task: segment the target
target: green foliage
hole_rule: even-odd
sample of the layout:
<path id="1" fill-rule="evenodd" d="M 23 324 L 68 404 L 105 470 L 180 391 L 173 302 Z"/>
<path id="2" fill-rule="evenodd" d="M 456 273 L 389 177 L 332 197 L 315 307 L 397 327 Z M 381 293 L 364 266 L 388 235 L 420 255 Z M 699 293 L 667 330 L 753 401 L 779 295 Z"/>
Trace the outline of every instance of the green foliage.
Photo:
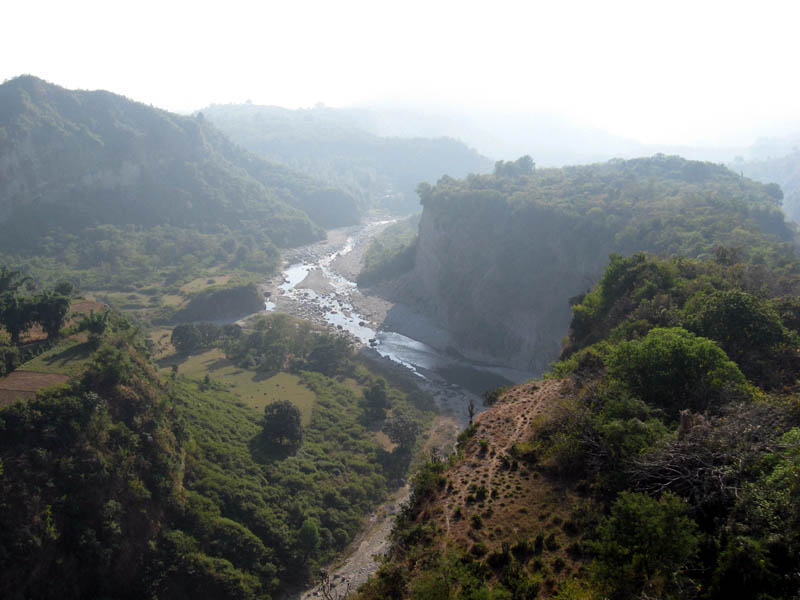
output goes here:
<path id="1" fill-rule="evenodd" d="M 514 161 L 499 161 L 495 163 L 494 170 L 495 177 L 520 177 L 532 175 L 535 169 L 535 164 L 529 155 L 525 155 Z"/>
<path id="2" fill-rule="evenodd" d="M 30 287 L 34 286 L 32 278 L 27 276 L 23 276 L 21 270 L 9 268 L 4 265 L 0 267 L 0 323 L 9 333 L 11 337 L 11 343 L 15 345 L 19 343 L 19 335 L 29 329 L 34 323 L 38 323 L 50 339 L 57 337 L 65 323 L 70 305 L 70 298 L 53 290 L 45 290 L 39 293 L 26 295 L 20 292 L 20 288 L 27 283 Z"/>
<path id="3" fill-rule="evenodd" d="M 362 269 L 358 276 L 358 285 L 367 286 L 376 284 L 382 281 L 394 279 L 407 272 L 413 267 L 416 256 L 417 240 L 417 232 L 419 224 L 419 217 L 415 216 L 394 224 L 372 239 L 364 255 Z"/>
<path id="4" fill-rule="evenodd" d="M 303 211 L 290 205 L 294 197 L 290 172 L 274 165 L 270 169 L 286 173 L 280 187 L 262 177 L 261 170 L 271 167 L 235 145 L 202 118 L 183 117 L 140 104 L 106 92 L 69 91 L 29 76 L 16 78 L 0 86 L 0 100 L 7 108 L 0 124 L 8 134 L 1 149 L 7 155 L 26 147 L 30 160 L 16 162 L 6 174 L 0 196 L 7 198 L 6 216 L 2 239 L 4 250 L 32 252 L 52 244 L 52 235 L 62 233 L 80 236 L 95 225 L 132 226 L 147 230 L 163 223 L 187 230 L 219 229 L 220 225 L 240 232 L 262 230 L 273 243 L 282 246 L 304 244 L 319 238 L 321 231 Z M 305 185 L 297 195 L 305 195 Z"/>
<path id="5" fill-rule="evenodd" d="M 790 598 L 797 592 L 787 577 L 799 560 L 797 495 L 796 472 L 796 411 L 779 394 L 796 389 L 800 364 L 797 360 L 797 303 L 792 299 L 798 288 L 797 270 L 790 263 L 780 269 L 737 263 L 735 253 L 717 252 L 715 261 L 667 260 L 638 255 L 628 258 L 613 256 L 601 283 L 574 304 L 575 319 L 563 360 L 554 366 L 554 376 L 572 377 L 582 391 L 538 424 L 531 444 L 556 467 L 555 473 L 584 479 L 604 502 L 629 505 L 613 527 L 608 519 L 596 532 L 595 552 L 602 551 L 594 570 L 598 593 L 613 597 L 649 596 L 682 597 L 699 588 L 709 598 L 739 597 Z M 667 492 L 681 498 L 684 510 L 703 532 L 702 549 L 692 566 L 694 583 L 674 574 L 679 561 L 657 574 L 636 564 L 648 562 L 630 547 L 646 547 L 645 540 L 679 539 L 659 533 L 658 525 L 636 523 L 653 511 L 655 498 Z M 633 522 L 642 539 L 625 541 L 625 522 Z"/>
<path id="6" fill-rule="evenodd" d="M 317 401 L 301 440 L 288 434 L 300 420 L 295 410 L 289 409 L 289 426 L 277 414 L 272 440 L 294 444 L 294 454 L 264 451 L 262 430 L 272 425 L 219 386 L 177 377 L 167 383 L 159 381 L 147 360 L 136 329 L 115 313 L 103 313 L 98 347 L 81 377 L 51 394 L 0 410 L 0 568 L 4 571 L 3 591 L 11 597 L 163 597 L 264 598 L 305 582 L 315 566 L 331 560 L 358 532 L 363 515 L 384 499 L 388 490 L 384 454 L 365 427 L 361 395 L 319 373 L 303 372 L 301 381 L 315 392 Z M 387 388 L 387 397 L 419 421 L 425 417 L 396 390 Z M 377 379 L 363 371 L 364 380 Z"/>
<path id="7" fill-rule="evenodd" d="M 220 326 L 209 323 L 182 323 L 173 328 L 170 341 L 179 353 L 193 353 L 199 350 L 211 347 L 220 341 L 230 338 L 236 339 L 242 336 L 241 328 L 235 324 Z"/>
<path id="8" fill-rule="evenodd" d="M 319 524 L 316 519 L 311 518 L 304 520 L 299 531 L 298 536 L 299 545 L 306 557 L 314 554 L 319 550 L 321 539 L 319 528 Z"/>
<path id="9" fill-rule="evenodd" d="M 424 209 L 420 225 L 419 254 L 425 257 L 425 269 L 414 269 L 415 277 L 404 286 L 412 297 L 433 308 L 462 346 L 480 350 L 484 355 L 503 357 L 544 370 L 550 357 L 558 353 L 570 316 L 565 298 L 577 298 L 602 275 L 606 257 L 613 252 L 630 257 L 613 260 L 601 289 L 588 293 L 575 309 L 568 354 L 605 338 L 612 330 L 614 317 L 628 314 L 630 308 L 641 304 L 644 319 L 652 326 L 668 327 L 681 325 L 673 304 L 683 300 L 673 294 L 680 261 L 653 262 L 633 253 L 645 251 L 664 256 L 713 258 L 718 247 L 739 248 L 741 260 L 752 263 L 751 274 L 740 268 L 740 274 L 747 277 L 768 265 L 778 273 L 795 273 L 794 227 L 785 221 L 771 190 L 717 165 L 658 155 L 646 158 L 556 169 L 537 169 L 527 176 L 474 175 L 461 180 L 446 177 L 419 190 Z"/>
<path id="10" fill-rule="evenodd" d="M 300 445 L 302 438 L 301 413 L 290 401 L 282 400 L 270 404 L 265 407 L 262 435 L 266 444 L 295 449 Z"/>
<path id="11" fill-rule="evenodd" d="M 15 403 L 0 412 L 0 455 L 4 468 L 0 481 L 0 564 L 4 575 L 3 588 L 9 597 L 96 597 L 123 594 L 132 598 L 145 592 L 146 583 L 138 576 L 164 515 L 177 506 L 181 472 L 179 440 L 184 435 L 171 404 L 162 402 L 154 373 L 127 341 L 118 338 L 114 344 L 130 353 L 125 360 L 126 383 L 106 381 L 102 388 L 91 385 L 91 376 L 24 403 Z M 108 370 L 117 370 L 106 362 L 122 358 L 106 354 L 102 360 Z"/>
<path id="12" fill-rule="evenodd" d="M 612 506 L 610 514 L 598 527 L 598 537 L 596 541 L 587 543 L 597 556 L 592 566 L 592 578 L 610 599 L 635 597 L 643 595 L 667 598 L 678 598 L 687 582 L 683 580 L 685 571 L 698 548 L 697 526 L 686 516 L 687 506 L 679 497 L 665 493 L 658 501 L 643 494 L 622 492 Z"/>
<path id="13" fill-rule="evenodd" d="M 782 323 L 778 313 L 767 300 L 736 289 L 695 296 L 686 306 L 687 327 L 700 335 L 711 337 L 717 341 L 732 360 L 736 362 L 747 376 L 756 380 L 766 387 L 777 387 L 784 383 L 785 378 L 775 371 L 776 364 L 794 363 L 796 358 L 797 335 L 791 336 Z"/>
<path id="14" fill-rule="evenodd" d="M 750 396 L 745 377 L 738 368 L 713 341 L 695 335 L 681 328 L 654 328 L 643 339 L 622 343 L 616 347 L 608 362 L 609 374 L 634 394 L 652 406 L 662 408 L 675 419 L 680 410 L 689 409 L 695 411 L 717 410 L 723 403 Z"/>
<path id="15" fill-rule="evenodd" d="M 297 371 L 305 369 L 319 372 L 331 377 L 341 376 L 354 369 L 352 361 L 353 350 L 350 342 L 346 337 L 311 328 L 308 323 L 299 323 L 294 321 L 287 315 L 275 313 L 260 319 L 253 332 L 237 337 L 228 339 L 224 345 L 226 355 L 237 365 L 265 372 L 273 372 L 283 369 L 290 363 L 292 370 Z"/>
<path id="16" fill-rule="evenodd" d="M 70 305 L 70 299 L 66 296 L 59 294 L 54 291 L 50 292 L 47 291 L 35 296 L 33 300 L 34 306 L 34 320 L 39 323 L 49 338 L 53 338 L 58 335 L 65 322 Z"/>
<path id="17" fill-rule="evenodd" d="M 370 387 L 363 392 L 363 401 L 365 408 L 366 415 L 369 420 L 383 420 L 386 416 L 386 412 L 391 406 L 387 393 L 387 385 L 386 380 L 382 378 L 378 378 Z"/>

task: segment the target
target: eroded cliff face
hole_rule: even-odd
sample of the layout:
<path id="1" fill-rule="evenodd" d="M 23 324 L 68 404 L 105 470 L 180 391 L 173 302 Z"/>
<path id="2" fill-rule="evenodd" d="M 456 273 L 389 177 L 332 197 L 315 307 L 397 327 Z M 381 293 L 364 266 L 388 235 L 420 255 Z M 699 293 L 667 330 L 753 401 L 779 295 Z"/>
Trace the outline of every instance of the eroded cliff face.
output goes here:
<path id="1" fill-rule="evenodd" d="M 571 315 L 569 299 L 586 291 L 602 272 L 612 244 L 601 225 L 587 221 L 577 222 L 546 208 L 531 206 L 514 209 L 488 198 L 457 212 L 426 206 L 421 218 L 415 267 L 404 279 L 400 288 L 402 298 L 433 318 L 449 332 L 458 351 L 470 358 L 540 373 L 558 357 L 561 341 L 566 336 Z"/>

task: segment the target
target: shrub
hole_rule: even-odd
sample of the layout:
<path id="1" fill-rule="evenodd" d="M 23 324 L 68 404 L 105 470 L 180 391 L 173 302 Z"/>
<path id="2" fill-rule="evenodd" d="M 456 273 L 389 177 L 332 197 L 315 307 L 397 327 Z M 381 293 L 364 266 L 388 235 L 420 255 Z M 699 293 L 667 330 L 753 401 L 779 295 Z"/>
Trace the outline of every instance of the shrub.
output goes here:
<path id="1" fill-rule="evenodd" d="M 695 523 L 686 514 L 687 504 L 676 496 L 666 492 L 659 501 L 640 493 L 622 492 L 612 506 L 610 514 L 598 528 L 596 540 L 586 543 L 598 555 L 592 566 L 592 576 L 599 587 L 613 599 L 634 597 L 644 594 L 654 597 L 663 597 L 675 591 L 686 563 L 694 556 L 698 546 Z"/>
<path id="2" fill-rule="evenodd" d="M 695 335 L 681 328 L 655 328 L 642 340 L 626 342 L 618 345 L 609 357 L 608 366 L 611 375 L 634 394 L 652 406 L 662 407 L 675 419 L 680 410 L 688 408 L 697 411 L 713 410 L 733 398 L 748 397 L 751 393 L 742 372 L 713 341 Z"/>

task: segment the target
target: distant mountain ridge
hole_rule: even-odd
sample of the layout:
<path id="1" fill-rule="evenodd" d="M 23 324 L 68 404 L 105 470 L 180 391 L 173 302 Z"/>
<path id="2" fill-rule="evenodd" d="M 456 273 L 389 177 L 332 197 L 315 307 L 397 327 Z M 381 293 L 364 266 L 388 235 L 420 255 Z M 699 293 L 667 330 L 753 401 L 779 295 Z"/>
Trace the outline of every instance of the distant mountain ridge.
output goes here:
<path id="1" fill-rule="evenodd" d="M 784 193 L 783 206 L 786 213 L 796 222 L 800 222 L 800 134 L 796 134 L 783 138 L 766 138 L 758 140 L 752 145 L 748 152 L 749 160 L 745 160 L 739 156 L 729 165 L 731 169 L 751 178 L 764 183 L 774 183 L 780 185 Z"/>
<path id="2" fill-rule="evenodd" d="M 310 109 L 291 110 L 277 107 L 243 104 L 239 105 L 213 105 L 204 109 L 201 113 L 235 141 L 251 151 L 267 159 L 322 178 L 359 196 L 363 203 L 395 212 L 408 213 L 418 210 L 418 201 L 414 191 L 420 182 L 433 183 L 443 176 L 462 177 L 470 173 L 482 173 L 491 170 L 492 161 L 455 139 L 440 136 L 436 138 L 413 137 L 409 138 L 383 137 L 375 133 L 369 112 L 358 109 L 338 109 L 321 106 Z"/>
<path id="3" fill-rule="evenodd" d="M 27 243 L 33 231 L 51 227 L 74 233 L 86 226 L 105 224 L 147 227 L 163 224 L 212 231 L 224 226 L 233 229 L 256 226 L 263 229 L 277 246 L 304 244 L 322 237 L 322 228 L 357 223 L 360 213 L 354 197 L 279 165 L 272 165 L 236 146 L 202 117 L 183 117 L 104 91 L 70 91 L 32 76 L 22 76 L 0 85 L 0 230 L 4 230 L 6 241 L 18 246 Z"/>

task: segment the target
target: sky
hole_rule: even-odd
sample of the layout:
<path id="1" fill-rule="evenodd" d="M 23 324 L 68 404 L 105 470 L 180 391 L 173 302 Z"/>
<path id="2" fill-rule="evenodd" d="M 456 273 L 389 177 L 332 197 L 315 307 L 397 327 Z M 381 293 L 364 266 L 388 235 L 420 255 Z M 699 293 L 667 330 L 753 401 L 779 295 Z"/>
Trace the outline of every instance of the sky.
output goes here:
<path id="1" fill-rule="evenodd" d="M 172 0 L 37 1 L 10 0 L 3 5 L 4 32 L 0 39 L 0 81 L 28 73 L 68 88 L 105 89 L 172 111 L 189 112 L 213 103 L 250 102 L 296 108 L 322 103 L 331 106 L 426 106 L 440 110 L 552 113 L 645 143 L 682 144 L 726 144 L 751 142 L 758 136 L 792 133 L 792 123 L 800 130 L 800 91 L 798 37 L 800 2 L 764 0 L 749 2 L 705 0 L 482 1 L 282 0 L 208 2 Z"/>

